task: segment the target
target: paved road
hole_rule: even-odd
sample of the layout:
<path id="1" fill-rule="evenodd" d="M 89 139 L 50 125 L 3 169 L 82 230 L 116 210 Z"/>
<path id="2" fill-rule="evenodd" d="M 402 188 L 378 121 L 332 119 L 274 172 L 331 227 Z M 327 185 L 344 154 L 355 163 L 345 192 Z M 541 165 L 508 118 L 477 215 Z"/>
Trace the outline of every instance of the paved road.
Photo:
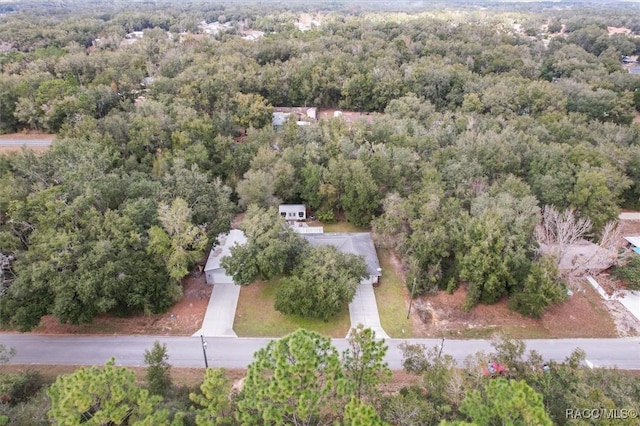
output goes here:
<path id="1" fill-rule="evenodd" d="M 50 139 L 6 139 L 0 138 L 0 146 L 16 146 L 20 147 L 24 145 L 25 146 L 50 146 L 54 138 Z"/>
<path id="2" fill-rule="evenodd" d="M 111 356 L 115 356 L 117 364 L 129 366 L 144 366 L 144 350 L 150 348 L 155 340 L 167 344 L 170 364 L 177 367 L 204 367 L 203 352 L 200 337 L 134 336 L 52 336 L 25 334 L 0 334 L 0 343 L 17 348 L 17 354 L 10 362 L 15 364 L 94 365 L 100 365 L 106 362 Z M 640 337 L 615 339 L 586 339 L 530 340 L 526 342 L 528 348 L 537 350 L 546 359 L 562 361 L 574 349 L 579 347 L 586 351 L 588 361 L 597 367 L 618 367 L 624 369 L 640 369 Z M 253 353 L 267 344 L 270 339 L 240 338 L 207 338 L 207 357 L 210 367 L 245 368 L 252 360 Z M 481 350 L 489 352 L 491 347 L 487 340 L 445 340 L 442 353 L 451 354 L 461 364 L 465 357 Z M 441 341 L 436 339 L 387 339 L 389 347 L 387 361 L 392 369 L 401 369 L 402 355 L 398 345 L 406 341 L 424 344 L 430 347 L 440 345 Z M 346 339 L 334 339 L 333 344 L 341 351 L 346 348 L 347 343 Z"/>

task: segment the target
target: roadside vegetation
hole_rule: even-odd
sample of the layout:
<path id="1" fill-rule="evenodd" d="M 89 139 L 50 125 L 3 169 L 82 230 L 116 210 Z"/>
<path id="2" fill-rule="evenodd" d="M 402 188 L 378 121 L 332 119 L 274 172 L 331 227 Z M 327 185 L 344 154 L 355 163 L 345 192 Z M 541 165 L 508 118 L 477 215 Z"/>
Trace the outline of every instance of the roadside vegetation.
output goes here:
<path id="1" fill-rule="evenodd" d="M 634 254 L 625 265 L 613 269 L 613 275 L 626 283 L 626 288 L 630 290 L 640 290 L 640 258 Z"/>
<path id="2" fill-rule="evenodd" d="M 432 425 L 471 424 L 573 425 L 578 414 L 567 415 L 568 407 L 598 407 L 616 413 L 615 425 L 636 425 L 640 388 L 636 377 L 614 369 L 591 369 L 584 366 L 584 353 L 578 348 L 565 360 L 549 361 L 532 351 L 528 352 L 521 340 L 495 339 L 491 353 L 475 353 L 461 366 L 438 345 L 432 348 L 410 344 L 402 346 L 404 379 L 393 388 L 389 387 L 392 374 L 383 359 L 388 349 L 384 341 L 374 340 L 372 331 L 361 327 L 351 331 L 348 348 L 339 354 L 327 337 L 301 329 L 272 342 L 254 354 L 254 360 L 243 375 L 234 372 L 235 382 L 225 370 L 212 368 L 198 371 L 199 379 L 185 386 L 179 379 L 172 380 L 170 360 L 163 345 L 158 342 L 146 352 L 147 372 L 140 374 L 129 368 L 116 366 L 113 359 L 100 367 L 85 367 L 60 375 L 52 381 L 35 372 L 0 373 L 0 424 L 40 425 L 55 424 L 129 424 L 180 425 L 315 424 L 384 425 L 407 424 Z"/>

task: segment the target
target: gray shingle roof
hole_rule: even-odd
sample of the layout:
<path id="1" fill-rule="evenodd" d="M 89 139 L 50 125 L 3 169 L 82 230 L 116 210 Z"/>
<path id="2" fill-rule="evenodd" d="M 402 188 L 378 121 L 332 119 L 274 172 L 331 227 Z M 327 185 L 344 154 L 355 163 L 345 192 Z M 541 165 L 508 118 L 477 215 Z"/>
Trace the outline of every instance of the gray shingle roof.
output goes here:
<path id="1" fill-rule="evenodd" d="M 380 264 L 378 259 L 376 250 L 370 233 L 324 233 L 322 234 L 301 234 L 301 236 L 307 240 L 312 247 L 324 246 L 329 245 L 336 247 L 340 252 L 358 255 L 363 257 L 367 266 L 367 271 L 370 276 L 381 276 Z"/>

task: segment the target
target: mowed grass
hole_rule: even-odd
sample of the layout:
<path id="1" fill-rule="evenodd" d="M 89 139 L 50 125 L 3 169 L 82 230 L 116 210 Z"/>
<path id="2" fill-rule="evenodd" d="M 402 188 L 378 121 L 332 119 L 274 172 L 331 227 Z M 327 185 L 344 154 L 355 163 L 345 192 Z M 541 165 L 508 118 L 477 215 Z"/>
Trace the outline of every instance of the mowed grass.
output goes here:
<path id="1" fill-rule="evenodd" d="M 233 329 L 239 337 L 281 337 L 301 328 L 317 332 L 325 336 L 335 338 L 344 338 L 348 333 L 350 326 L 350 319 L 347 305 L 345 305 L 340 313 L 327 322 L 320 320 L 303 318 L 298 316 L 285 315 L 275 310 L 274 303 L 276 290 L 280 279 L 274 279 L 268 282 L 257 282 L 241 289 L 235 317 Z"/>
<path id="2" fill-rule="evenodd" d="M 408 305 L 406 296 L 408 296 L 405 284 L 396 273 L 391 260 L 391 254 L 389 250 L 378 249 L 377 251 L 383 274 L 381 278 L 380 285 L 374 289 L 382 327 L 390 337 L 397 338 L 401 338 L 405 337 L 409 338 L 418 336 L 414 333 L 413 321 L 407 318 Z"/>
<path id="3" fill-rule="evenodd" d="M 347 222 L 335 222 L 337 223 L 322 224 L 325 233 L 329 233 L 348 232 L 352 233 L 361 232 L 370 232 L 370 229 L 359 227 Z"/>
<path id="4" fill-rule="evenodd" d="M 350 327 L 350 318 L 346 303 L 341 313 L 327 322 L 282 314 L 274 309 L 275 294 L 280 279 L 275 279 L 268 282 L 257 282 L 241 289 L 234 324 L 234 331 L 241 337 L 281 337 L 300 328 L 312 330 L 329 337 L 342 338 L 346 336 Z M 378 250 L 378 255 L 383 273 L 380 286 L 375 289 L 376 298 L 382 326 L 389 336 L 396 338 L 410 337 L 417 337 L 413 327 L 413 322 L 407 318 L 407 310 L 406 289 L 404 283 L 396 274 L 391 259 L 391 253 L 387 250 Z M 325 233 L 344 232 L 370 232 L 365 228 L 358 227 L 346 222 L 323 224 Z"/>

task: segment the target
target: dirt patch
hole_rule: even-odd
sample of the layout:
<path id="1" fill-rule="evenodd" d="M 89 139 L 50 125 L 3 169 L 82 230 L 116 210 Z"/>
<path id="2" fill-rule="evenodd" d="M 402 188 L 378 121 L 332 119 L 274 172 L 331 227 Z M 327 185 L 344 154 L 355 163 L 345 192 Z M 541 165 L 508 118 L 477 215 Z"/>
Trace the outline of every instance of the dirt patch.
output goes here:
<path id="1" fill-rule="evenodd" d="M 414 302 L 416 307 L 414 315 L 421 321 L 420 334 L 425 337 L 439 337 L 443 336 L 484 338 L 501 331 L 518 338 L 563 338 L 586 337 L 617 337 L 615 324 L 602 300 L 585 284 L 576 284 L 577 290 L 562 303 L 551 308 L 539 319 L 525 317 L 509 309 L 506 299 L 491 305 L 477 305 L 466 313 L 462 309 L 467 291 L 461 287 L 452 294 L 443 292 L 418 299 Z"/>
<path id="2" fill-rule="evenodd" d="M 3 140 L 36 140 L 51 141 L 55 138 L 55 134 L 50 134 L 35 132 L 23 132 L 19 133 L 6 134 L 0 135 L 0 146 Z"/>
<path id="3" fill-rule="evenodd" d="M 477 305 L 466 313 L 462 309 L 466 295 L 464 285 L 451 294 L 443 292 L 414 299 L 411 317 L 417 337 L 430 337 L 486 338 L 497 332 L 501 331 L 518 338 L 562 338 L 585 337 L 610 337 L 636 335 L 638 329 L 632 324 L 623 324 L 625 309 L 620 305 L 610 314 L 610 302 L 604 302 L 583 278 L 572 278 L 568 286 L 574 291 L 564 302 L 551 308 L 539 319 L 525 317 L 509 309 L 506 298 L 493 305 Z M 397 256 L 390 256 L 392 266 L 399 277 L 405 279 L 403 267 Z"/>
<path id="4" fill-rule="evenodd" d="M 114 317 L 110 315 L 100 315 L 90 324 L 76 325 L 62 324 L 54 317 L 50 315 L 43 318 L 34 332 L 41 334 L 88 334 L 149 335 L 181 335 L 190 336 L 200 328 L 206 311 L 210 295 L 213 287 L 205 283 L 204 274 L 188 276 L 183 281 L 183 298 L 169 309 L 166 313 L 157 315 L 139 315 L 123 318 Z"/>
<path id="5" fill-rule="evenodd" d="M 631 29 L 623 27 L 607 27 L 608 33 L 609 35 L 624 34 L 628 35 L 631 34 Z"/>
<path id="6" fill-rule="evenodd" d="M 231 223 L 231 229 L 239 229 L 239 226 L 244 219 L 244 218 L 246 214 L 244 213 L 240 213 L 235 216 Z"/>
<path id="7" fill-rule="evenodd" d="M 396 275 L 401 281 L 406 282 L 406 272 L 404 267 L 402 263 L 398 257 L 393 251 L 389 251 L 390 255 L 389 257 L 389 261 Z"/>

